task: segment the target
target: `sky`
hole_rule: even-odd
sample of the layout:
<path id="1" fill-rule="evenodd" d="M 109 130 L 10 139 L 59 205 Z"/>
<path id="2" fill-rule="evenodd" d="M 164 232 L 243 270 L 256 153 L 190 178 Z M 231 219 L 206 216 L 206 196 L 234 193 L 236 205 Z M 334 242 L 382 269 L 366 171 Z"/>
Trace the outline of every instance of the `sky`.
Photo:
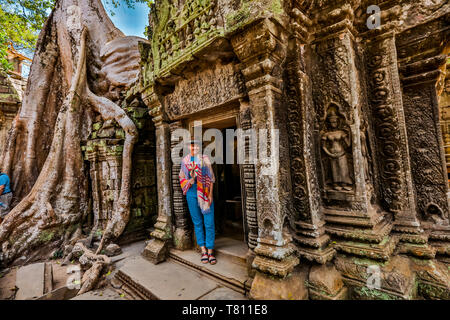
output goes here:
<path id="1" fill-rule="evenodd" d="M 125 35 L 129 35 L 140 36 L 145 38 L 144 32 L 145 28 L 148 24 L 148 17 L 149 9 L 148 4 L 144 3 L 136 3 L 134 9 L 131 9 L 126 6 L 126 4 L 121 4 L 118 8 L 114 8 L 113 4 L 107 4 L 107 0 L 101 0 L 106 10 L 116 27 L 120 29 Z M 111 10 L 113 10 L 115 14 L 112 17 Z"/>

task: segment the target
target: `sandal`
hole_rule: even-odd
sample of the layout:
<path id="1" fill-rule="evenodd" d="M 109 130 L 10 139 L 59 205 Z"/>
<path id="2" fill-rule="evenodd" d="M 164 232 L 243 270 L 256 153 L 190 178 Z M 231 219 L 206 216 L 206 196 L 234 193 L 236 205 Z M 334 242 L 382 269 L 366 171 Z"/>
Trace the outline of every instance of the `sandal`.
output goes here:
<path id="1" fill-rule="evenodd" d="M 207 253 L 202 253 L 201 257 L 201 261 L 203 264 L 207 264 L 209 261 L 209 257 Z"/>
<path id="2" fill-rule="evenodd" d="M 213 254 L 209 254 L 208 257 L 209 255 L 209 262 L 211 265 L 215 265 L 217 263 L 217 259 L 215 258 Z"/>

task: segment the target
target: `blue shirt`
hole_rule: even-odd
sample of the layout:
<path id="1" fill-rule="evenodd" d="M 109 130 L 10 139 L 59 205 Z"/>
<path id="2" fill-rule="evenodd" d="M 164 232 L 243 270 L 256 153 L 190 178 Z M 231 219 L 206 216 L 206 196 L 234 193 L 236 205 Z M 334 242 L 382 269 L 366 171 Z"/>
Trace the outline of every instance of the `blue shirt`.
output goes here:
<path id="1" fill-rule="evenodd" d="M 4 190 L 2 194 L 6 194 L 10 192 L 11 192 L 10 184 L 10 180 L 7 174 L 1 173 L 0 176 L 0 186 L 4 185 L 5 186 Z"/>

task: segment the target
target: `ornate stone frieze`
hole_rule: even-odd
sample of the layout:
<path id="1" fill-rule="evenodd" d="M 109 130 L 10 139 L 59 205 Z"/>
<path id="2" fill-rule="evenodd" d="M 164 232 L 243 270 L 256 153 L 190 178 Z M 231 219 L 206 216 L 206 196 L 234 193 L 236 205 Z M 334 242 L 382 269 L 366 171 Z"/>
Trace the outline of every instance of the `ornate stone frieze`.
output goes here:
<path id="1" fill-rule="evenodd" d="M 178 63 L 189 58 L 197 50 L 208 45 L 215 39 L 224 34 L 223 23 L 223 19 L 217 13 L 218 9 L 217 0 L 188 0 L 179 4 L 166 0 L 161 0 L 152 5 L 150 13 L 150 26 L 148 30 L 149 36 L 151 36 L 152 46 L 151 50 L 147 52 L 153 62 L 153 68 L 152 72 L 155 77 L 162 74 Z"/>
<path id="2" fill-rule="evenodd" d="M 237 65 L 233 63 L 223 64 L 218 63 L 209 68 L 194 74 L 187 79 L 178 82 L 174 92 L 164 97 L 164 104 L 167 114 L 171 119 L 175 119 L 188 116 L 194 113 L 206 110 L 237 100 L 245 95 L 245 84 L 242 74 Z"/>

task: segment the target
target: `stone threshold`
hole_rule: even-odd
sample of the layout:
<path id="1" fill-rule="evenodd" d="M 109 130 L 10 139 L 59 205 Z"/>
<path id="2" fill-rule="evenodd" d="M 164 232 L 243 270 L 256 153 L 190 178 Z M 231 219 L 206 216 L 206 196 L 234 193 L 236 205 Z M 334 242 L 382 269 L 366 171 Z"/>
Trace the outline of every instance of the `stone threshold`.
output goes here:
<path id="1" fill-rule="evenodd" d="M 247 269 L 244 265 L 232 262 L 234 261 L 219 252 L 216 256 L 218 262 L 216 265 L 204 264 L 200 261 L 200 254 L 197 252 L 192 250 L 186 251 L 180 251 L 175 249 L 171 249 L 169 255 L 169 260 L 189 268 L 217 282 L 226 287 L 245 295 L 250 291 L 252 280 L 248 275 Z"/>

